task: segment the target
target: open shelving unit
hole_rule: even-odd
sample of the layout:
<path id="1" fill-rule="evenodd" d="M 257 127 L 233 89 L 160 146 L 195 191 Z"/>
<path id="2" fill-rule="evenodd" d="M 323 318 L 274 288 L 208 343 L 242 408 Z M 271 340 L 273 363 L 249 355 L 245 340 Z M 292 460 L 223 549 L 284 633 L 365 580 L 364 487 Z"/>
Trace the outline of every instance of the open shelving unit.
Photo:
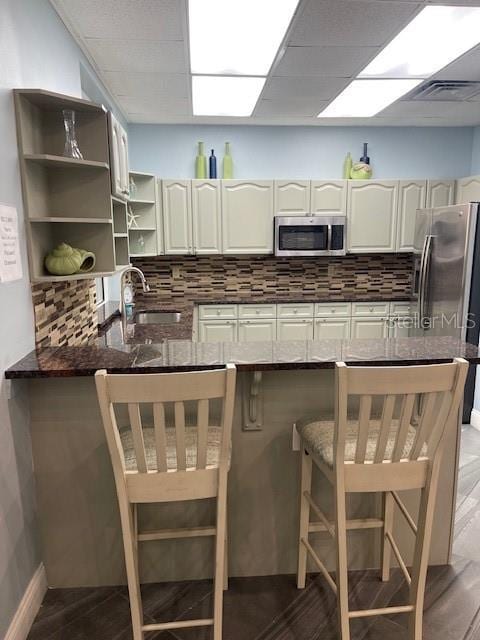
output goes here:
<path id="1" fill-rule="evenodd" d="M 157 208 L 156 179 L 154 175 L 145 173 L 130 171 L 130 185 L 135 184 L 135 190 L 130 189 L 130 197 L 128 205 L 136 218 L 136 223 L 128 228 L 129 235 L 130 257 L 149 257 L 158 255 L 157 238 Z"/>
<path id="2" fill-rule="evenodd" d="M 114 235 L 114 223 L 109 164 L 107 113 L 103 107 L 84 100 L 39 89 L 19 89 L 14 91 L 23 197 L 27 232 L 31 282 L 59 281 L 92 278 L 113 274 L 117 269 Z M 87 273 L 59 276 L 50 275 L 44 268 L 44 257 L 60 242 L 66 242 L 72 246 L 94 252 L 96 256 L 95 270 Z M 75 127 L 78 144 L 84 159 L 76 159 L 63 156 L 65 136 L 62 109 L 74 109 L 76 120 Z"/>
<path id="3" fill-rule="evenodd" d="M 112 195 L 113 230 L 115 253 L 115 261 L 117 269 L 126 266 L 130 264 L 129 255 L 129 243 L 127 219 L 127 202 Z"/>

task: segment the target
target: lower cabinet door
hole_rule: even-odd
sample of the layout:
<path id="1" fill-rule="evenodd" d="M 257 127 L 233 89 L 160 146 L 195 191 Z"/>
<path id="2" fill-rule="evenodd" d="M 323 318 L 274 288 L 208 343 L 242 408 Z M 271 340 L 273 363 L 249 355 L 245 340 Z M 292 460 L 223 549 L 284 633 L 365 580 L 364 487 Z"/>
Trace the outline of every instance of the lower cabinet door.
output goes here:
<path id="1" fill-rule="evenodd" d="M 384 338 L 388 337 L 388 322 L 386 318 L 362 317 L 354 317 L 352 320 L 352 326 L 351 337 L 354 338 L 367 339 Z"/>
<path id="2" fill-rule="evenodd" d="M 233 342 L 237 341 L 237 326 L 238 324 L 236 320 L 204 320 L 199 322 L 199 342 Z"/>
<path id="3" fill-rule="evenodd" d="M 410 331 L 410 327 L 412 323 L 411 319 L 407 316 L 403 316 L 396 318 L 389 318 L 389 337 L 400 338 L 409 337 Z"/>
<path id="4" fill-rule="evenodd" d="M 272 341 L 276 339 L 276 323 L 275 319 L 267 319 L 265 320 L 240 320 L 238 324 L 238 340 L 242 342 Z"/>
<path id="5" fill-rule="evenodd" d="M 350 318 L 336 319 L 319 318 L 315 320 L 314 335 L 314 340 L 323 339 L 345 339 L 350 337 L 351 327 L 351 322 Z"/>
<path id="6" fill-rule="evenodd" d="M 313 340 L 313 319 L 277 319 L 277 340 Z"/>

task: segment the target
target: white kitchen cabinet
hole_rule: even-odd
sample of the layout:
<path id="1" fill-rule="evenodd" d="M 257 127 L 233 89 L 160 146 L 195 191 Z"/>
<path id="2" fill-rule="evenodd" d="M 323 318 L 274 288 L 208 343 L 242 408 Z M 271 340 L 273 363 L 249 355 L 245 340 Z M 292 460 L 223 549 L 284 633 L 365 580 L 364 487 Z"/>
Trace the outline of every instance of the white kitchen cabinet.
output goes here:
<path id="1" fill-rule="evenodd" d="M 352 324 L 351 337 L 354 338 L 367 339 L 384 338 L 388 337 L 388 324 L 387 319 L 370 316 L 372 317 L 352 317 Z"/>
<path id="2" fill-rule="evenodd" d="M 216 305 L 199 305 L 199 319 L 202 320 L 223 319 L 221 320 L 230 319 L 236 319 L 238 316 L 238 309 L 236 304 L 220 304 Z"/>
<path id="3" fill-rule="evenodd" d="M 310 210 L 315 215 L 346 215 L 347 209 L 347 180 L 331 181 L 321 181 L 315 180 L 311 182 L 311 195 Z"/>
<path id="4" fill-rule="evenodd" d="M 164 242 L 166 255 L 185 255 L 193 253 L 192 229 L 191 198 L 191 182 L 187 180 L 162 180 L 162 187 L 163 218 L 164 228 Z"/>
<path id="5" fill-rule="evenodd" d="M 201 342 L 233 342 L 237 341 L 238 324 L 237 320 L 201 320 L 199 323 L 199 337 Z"/>
<path id="6" fill-rule="evenodd" d="M 274 186 L 275 191 L 274 196 L 274 215 L 291 216 L 302 216 L 310 213 L 310 181 L 288 181 L 275 181 Z"/>
<path id="7" fill-rule="evenodd" d="M 276 319 L 265 319 L 263 320 L 239 320 L 238 325 L 238 340 L 244 342 L 272 341 L 276 339 Z"/>
<path id="8" fill-rule="evenodd" d="M 427 194 L 426 207 L 431 208 L 445 206 L 447 206 L 454 203 L 455 181 L 451 180 L 429 180 L 427 183 Z"/>
<path id="9" fill-rule="evenodd" d="M 397 228 L 396 249 L 399 252 L 412 252 L 414 240 L 416 211 L 420 208 L 425 208 L 426 204 L 426 199 L 427 185 L 426 181 L 407 180 L 399 182 L 399 198 Z"/>
<path id="10" fill-rule="evenodd" d="M 125 200 L 129 195 L 129 172 L 128 149 L 128 140 L 127 133 L 113 114 L 110 111 L 108 115 L 109 130 L 110 171 L 112 186 L 112 195 Z"/>
<path id="11" fill-rule="evenodd" d="M 394 252 L 396 239 L 396 225 L 399 181 L 365 181 L 348 181 L 348 225 L 347 229 L 348 249 L 351 253 Z"/>
<path id="12" fill-rule="evenodd" d="M 314 340 L 327 339 L 346 339 L 350 337 L 351 327 L 351 318 L 337 318 L 333 319 L 329 318 L 316 318 L 314 328 Z"/>
<path id="13" fill-rule="evenodd" d="M 285 319 L 277 319 L 277 340 L 313 340 L 313 318 Z"/>
<path id="14" fill-rule="evenodd" d="M 273 181 L 256 181 L 222 180 L 222 222 L 223 254 L 266 254 L 273 253 Z"/>
<path id="15" fill-rule="evenodd" d="M 409 318 L 405 316 L 401 317 L 390 317 L 389 319 L 388 336 L 397 338 L 405 337 L 409 337 L 409 329 L 411 322 L 409 322 Z"/>
<path id="16" fill-rule="evenodd" d="M 192 208 L 193 238 L 193 246 L 195 254 L 222 254 L 222 242 L 221 223 L 222 219 L 221 200 L 221 190 L 219 180 L 192 180 L 191 186 Z"/>
<path id="17" fill-rule="evenodd" d="M 459 204 L 464 204 L 470 202 L 480 201 L 480 176 L 469 176 L 471 177 L 462 178 L 457 181 L 456 196 L 455 201 Z"/>

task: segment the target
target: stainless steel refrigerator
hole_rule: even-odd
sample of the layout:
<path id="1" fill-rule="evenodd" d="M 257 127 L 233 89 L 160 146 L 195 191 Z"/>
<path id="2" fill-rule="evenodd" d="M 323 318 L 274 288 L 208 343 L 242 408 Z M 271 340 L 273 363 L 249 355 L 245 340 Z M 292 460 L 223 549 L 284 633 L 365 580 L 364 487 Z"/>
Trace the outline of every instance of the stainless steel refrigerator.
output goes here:
<path id="1" fill-rule="evenodd" d="M 479 203 L 468 203 L 431 209 L 417 210 L 414 243 L 414 276 L 412 305 L 415 311 L 414 326 L 411 332 L 414 335 L 437 336 L 453 336 L 478 345 L 479 328 L 478 326 L 480 297 L 478 293 L 480 285 L 480 264 L 477 220 Z M 475 368 L 471 368 L 470 379 L 466 387 L 464 416 L 470 413 L 473 403 L 473 395 L 475 380 Z"/>

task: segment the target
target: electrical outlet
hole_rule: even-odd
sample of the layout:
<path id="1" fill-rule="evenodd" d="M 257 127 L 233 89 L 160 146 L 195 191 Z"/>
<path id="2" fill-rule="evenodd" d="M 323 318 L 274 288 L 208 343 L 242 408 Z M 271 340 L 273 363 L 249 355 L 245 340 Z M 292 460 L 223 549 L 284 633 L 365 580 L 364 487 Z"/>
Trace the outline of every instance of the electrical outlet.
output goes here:
<path id="1" fill-rule="evenodd" d="M 292 451 L 299 451 L 300 449 L 300 438 L 296 429 L 296 425 L 294 424 L 293 423 L 292 430 Z"/>
<path id="2" fill-rule="evenodd" d="M 180 267 L 178 266 L 172 266 L 172 278 L 175 279 L 179 279 L 180 277 L 181 272 L 180 271 Z"/>

